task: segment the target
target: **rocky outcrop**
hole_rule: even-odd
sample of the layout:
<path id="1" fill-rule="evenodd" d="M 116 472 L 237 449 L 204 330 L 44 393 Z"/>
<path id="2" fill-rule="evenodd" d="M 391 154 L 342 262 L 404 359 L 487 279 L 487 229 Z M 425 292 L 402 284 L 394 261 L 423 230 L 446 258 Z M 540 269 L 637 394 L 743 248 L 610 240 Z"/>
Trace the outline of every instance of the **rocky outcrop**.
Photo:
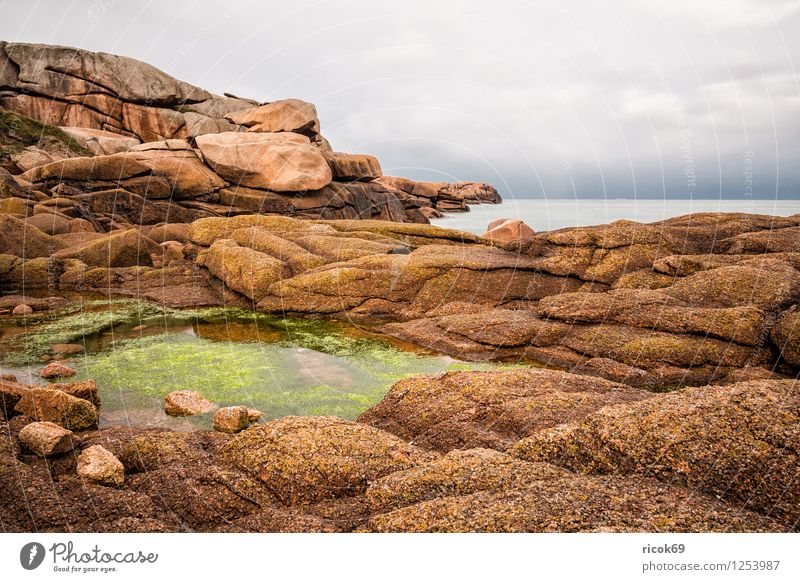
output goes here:
<path id="1" fill-rule="evenodd" d="M 751 381 L 728 386 L 689 388 L 637 402 L 606 407 L 590 415 L 582 421 L 563 425 L 535 434 L 513 446 L 510 451 L 514 456 L 531 461 L 545 461 L 583 473 L 651 475 L 666 482 L 700 490 L 779 520 L 791 527 L 796 527 L 800 514 L 800 467 L 797 462 L 800 445 L 796 429 L 800 416 L 800 383 L 796 381 Z"/>
<path id="2" fill-rule="evenodd" d="M 0 165 L 23 176 L 3 180 L 14 196 L 0 198 L 0 209 L 25 217 L 38 212 L 55 198 L 73 202 L 65 213 L 48 207 L 66 219 L 84 218 L 98 231 L 110 231 L 116 223 L 147 224 L 190 222 L 201 217 L 258 213 L 332 219 L 376 218 L 395 221 L 428 222 L 428 214 L 420 208 L 464 209 L 468 203 L 499 202 L 499 195 L 490 185 L 467 182 L 437 184 L 402 182 L 404 190 L 378 180 L 383 177 L 378 160 L 369 155 L 334 152 L 321 133 L 315 105 L 294 98 L 261 104 L 251 100 L 211 94 L 134 59 L 65 47 L 1 42 L 3 93 L 0 99 Z M 436 190 L 431 198 L 408 193 Z"/>
<path id="3" fill-rule="evenodd" d="M 440 376 L 421 376 L 397 382 L 381 402 L 361 415 L 358 421 L 383 429 L 426 449 L 448 450 L 483 447 L 501 450 L 520 439 L 543 429 L 580 419 L 608 404 L 639 401 L 652 396 L 648 392 L 588 376 L 541 369 L 522 369 L 498 372 L 449 372 Z"/>

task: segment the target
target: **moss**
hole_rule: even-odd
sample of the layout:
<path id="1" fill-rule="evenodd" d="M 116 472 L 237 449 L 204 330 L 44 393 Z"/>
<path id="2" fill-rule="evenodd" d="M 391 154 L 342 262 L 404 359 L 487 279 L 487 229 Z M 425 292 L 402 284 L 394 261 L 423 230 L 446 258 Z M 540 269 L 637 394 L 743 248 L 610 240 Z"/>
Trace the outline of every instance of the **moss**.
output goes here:
<path id="1" fill-rule="evenodd" d="M 60 142 L 74 153 L 80 156 L 93 156 L 92 152 L 82 146 L 58 127 L 48 125 L 20 114 L 5 110 L 0 110 L 0 159 L 5 159 L 29 146 L 39 146 L 46 150 L 47 142 Z"/>

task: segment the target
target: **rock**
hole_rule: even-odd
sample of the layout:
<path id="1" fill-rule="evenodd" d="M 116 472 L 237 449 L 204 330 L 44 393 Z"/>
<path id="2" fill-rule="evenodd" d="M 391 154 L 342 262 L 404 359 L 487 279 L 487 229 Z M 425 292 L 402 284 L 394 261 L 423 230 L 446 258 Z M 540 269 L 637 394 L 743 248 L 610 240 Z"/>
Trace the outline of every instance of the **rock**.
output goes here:
<path id="1" fill-rule="evenodd" d="M 143 234 L 155 242 L 159 244 L 169 241 L 175 241 L 183 243 L 188 242 L 189 224 L 181 223 L 169 223 L 158 225 L 143 229 Z"/>
<path id="2" fill-rule="evenodd" d="M 249 132 L 292 132 L 312 137 L 319 132 L 319 123 L 315 106 L 313 104 L 296 99 L 285 99 L 248 109 L 241 110 L 226 114 L 225 118 L 235 124 L 247 127 Z"/>
<path id="3" fill-rule="evenodd" d="M 644 477 L 626 478 L 602 476 L 568 475 L 559 477 L 534 479 L 528 486 L 496 491 L 481 491 L 467 495 L 448 496 L 423 502 L 373 517 L 365 530 L 375 532 L 666 532 L 700 532 L 785 531 L 785 527 L 768 518 L 722 503 L 711 497 Z"/>
<path id="4" fill-rule="evenodd" d="M 46 213 L 41 213 L 29 217 L 25 220 L 26 224 L 33 226 L 45 233 L 51 235 L 56 235 L 70 232 L 72 225 L 71 219 L 56 214 Z"/>
<path id="5" fill-rule="evenodd" d="M 17 316 L 25 316 L 29 315 L 33 313 L 33 309 L 29 306 L 25 304 L 20 304 L 15 307 L 12 312 L 12 315 Z"/>
<path id="6" fill-rule="evenodd" d="M 766 331 L 766 313 L 755 307 L 704 308 L 692 306 L 667 294 L 658 291 L 639 289 L 621 289 L 600 293 L 571 293 L 547 297 L 541 300 L 538 307 L 540 317 L 553 318 L 570 324 L 581 323 L 615 323 L 676 333 L 687 333 L 710 336 L 747 345 L 759 345 Z"/>
<path id="7" fill-rule="evenodd" d="M 232 434 L 240 432 L 248 427 L 250 423 L 248 407 L 243 406 L 231 406 L 221 408 L 214 413 L 213 418 L 213 426 L 215 430 L 225 433 Z"/>
<path id="8" fill-rule="evenodd" d="M 52 379 L 75 376 L 77 372 L 68 366 L 57 362 L 51 362 L 39 372 L 40 377 L 47 379 Z"/>
<path id="9" fill-rule="evenodd" d="M 752 306 L 767 310 L 777 309 L 800 301 L 800 273 L 785 262 L 767 259 L 751 263 L 744 263 L 698 272 L 678 280 L 663 292 L 693 305 L 707 307 L 727 307 Z"/>
<path id="10" fill-rule="evenodd" d="M 153 266 L 152 255 L 158 256 L 161 252 L 161 248 L 153 241 L 141 235 L 136 230 L 132 229 L 109 235 L 105 237 L 59 251 L 53 254 L 51 258 L 68 259 L 77 259 L 90 266 L 106 267 Z"/>
<path id="11" fill-rule="evenodd" d="M 771 335 L 772 341 L 779 349 L 781 358 L 787 362 L 795 366 L 800 366 L 800 311 L 796 306 L 781 315 L 776 325 L 772 328 Z"/>
<path id="12" fill-rule="evenodd" d="M 637 402 L 605 407 L 581 421 L 538 432 L 519 442 L 510 449 L 512 455 L 531 461 L 549 462 L 576 471 L 587 473 L 652 475 L 661 480 L 701 491 L 779 520 L 792 527 L 800 516 L 800 490 L 797 486 L 800 470 L 797 461 L 797 424 L 800 419 L 800 382 L 788 380 L 747 381 L 731 385 L 688 388 Z"/>
<path id="13" fill-rule="evenodd" d="M 141 143 L 138 138 L 122 136 L 117 133 L 101 130 L 89 128 L 73 127 L 60 127 L 62 131 L 74 139 L 83 147 L 87 148 L 96 155 L 108 155 L 128 151 L 133 147 Z"/>
<path id="14" fill-rule="evenodd" d="M 85 400 L 91 403 L 99 409 L 101 403 L 97 387 L 96 381 L 91 379 L 76 382 L 66 383 L 53 383 L 48 385 L 48 389 L 59 390 L 77 398 Z"/>
<path id="15" fill-rule="evenodd" d="M 247 414 L 248 412 L 248 423 L 255 423 L 259 421 L 263 415 L 263 413 L 256 409 L 248 409 Z"/>
<path id="16" fill-rule="evenodd" d="M 800 252 L 800 227 L 788 227 L 762 230 L 744 233 L 734 236 L 730 240 L 729 254 L 749 253 L 753 254 L 787 252 Z"/>
<path id="17" fill-rule="evenodd" d="M 165 413 L 171 416 L 191 416 L 205 414 L 217 410 L 218 406 L 207 399 L 198 393 L 190 390 L 181 390 L 172 392 L 165 397 Z"/>
<path id="18" fill-rule="evenodd" d="M 207 251 L 203 259 L 203 265 L 214 275 L 224 281 L 227 286 L 236 291 L 257 302 L 264 298 L 269 292 L 271 286 L 282 279 L 288 270 L 283 262 L 268 255 L 237 244 L 231 240 L 222 239 L 214 243 Z"/>
<path id="19" fill-rule="evenodd" d="M 124 465 L 109 451 L 100 445 L 93 445 L 83 450 L 78 457 L 77 464 L 77 474 L 82 477 L 89 480 L 102 485 L 119 487 L 125 482 Z"/>
<path id="20" fill-rule="evenodd" d="M 92 97 L 98 86 L 123 101 L 171 106 L 187 102 L 202 101 L 212 97 L 210 93 L 177 80 L 148 64 L 131 58 L 67 47 L 18 43 L 7 43 L 4 49 L 8 59 L 19 67 L 14 87 L 40 95 L 58 98 L 70 94 L 79 103 L 92 104 Z"/>
<path id="21" fill-rule="evenodd" d="M 325 152 L 324 156 L 330 167 L 334 180 L 345 181 L 370 181 L 381 177 L 382 173 L 380 165 L 378 161 L 374 156 L 363 154 L 351 154 L 339 152 Z"/>
<path id="22" fill-rule="evenodd" d="M 13 255 L 27 259 L 39 257 L 47 257 L 56 251 L 65 247 L 64 243 L 44 233 L 37 228 L 28 224 L 24 221 L 7 214 L 0 214 L 0 253 Z"/>
<path id="23" fill-rule="evenodd" d="M 569 476 L 569 471 L 544 463 L 532 463 L 521 461 L 495 450 L 478 448 L 450 452 L 440 458 L 416 466 L 406 470 L 394 472 L 371 483 L 366 492 L 366 497 L 372 509 L 381 513 L 436 498 L 466 495 L 481 491 L 499 491 L 523 488 L 537 480 L 549 480 Z"/>
<path id="24" fill-rule="evenodd" d="M 488 226 L 487 231 L 480 235 L 484 238 L 501 243 L 510 243 L 532 238 L 535 233 L 530 227 L 520 220 L 512 219 L 498 219 L 491 222 Z"/>
<path id="25" fill-rule="evenodd" d="M 520 369 L 494 372 L 450 372 L 437 376 L 420 376 L 396 382 L 382 401 L 362 414 L 358 421 L 390 432 L 425 449 L 447 450 L 480 447 L 502 450 L 522 438 L 538 431 L 573 420 L 578 420 L 611 403 L 633 402 L 651 397 L 651 393 L 598 378 L 545 369 Z"/>
<path id="26" fill-rule="evenodd" d="M 96 407 L 88 401 L 68 394 L 65 391 L 34 387 L 24 393 L 15 406 L 15 411 L 39 421 L 53 422 L 71 430 L 81 430 L 97 425 L 98 419 L 98 413 Z"/>
<path id="27" fill-rule="evenodd" d="M 227 133 L 209 134 L 196 138 L 197 144 L 206 162 L 221 176 L 233 184 L 270 190 L 279 192 L 317 190 L 329 184 L 332 179 L 330 168 L 319 150 L 311 146 L 307 137 L 293 133 Z"/>
<path id="28" fill-rule="evenodd" d="M 369 482 L 392 472 L 410 467 L 427 457 L 422 451 L 385 432 L 363 425 L 331 417 L 286 417 L 252 427 L 237 435 L 224 447 L 223 456 L 228 462 L 263 482 L 283 503 L 292 505 L 345 496 L 357 495 L 365 490 Z"/>
<path id="29" fill-rule="evenodd" d="M 19 434 L 20 443 L 29 450 L 41 457 L 47 457 L 65 453 L 72 450 L 73 446 L 73 435 L 72 431 L 66 429 L 52 422 L 33 422 L 23 427 Z"/>

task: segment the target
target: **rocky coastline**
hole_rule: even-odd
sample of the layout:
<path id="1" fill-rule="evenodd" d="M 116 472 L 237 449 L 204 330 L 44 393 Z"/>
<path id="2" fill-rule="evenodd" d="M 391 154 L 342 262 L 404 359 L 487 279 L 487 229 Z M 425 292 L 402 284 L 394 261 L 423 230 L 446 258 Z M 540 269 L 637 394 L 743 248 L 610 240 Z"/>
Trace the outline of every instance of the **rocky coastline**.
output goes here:
<path id="1" fill-rule="evenodd" d="M 213 429 L 182 432 L 129 425 L 97 426 L 102 402 L 92 380 L 70 381 L 70 350 L 53 346 L 37 387 L 6 375 L 0 380 L 0 521 L 1 531 L 448 532 L 797 531 L 800 521 L 800 215 L 694 214 L 648 224 L 627 221 L 538 233 L 515 221 L 492 225 L 483 236 L 431 226 L 427 219 L 443 211 L 464 211 L 471 203 L 500 203 L 496 190 L 485 183 L 431 183 L 384 176 L 374 156 L 334 152 L 322 134 L 314 105 L 292 99 L 264 104 L 232 96 L 216 96 L 132 59 L 59 47 L 0 43 L 0 319 L 14 326 L 70 304 L 81 294 L 139 299 L 174 309 L 226 306 L 268 314 L 357 322 L 384 336 L 465 361 L 515 362 L 517 369 L 455 372 L 402 379 L 354 421 L 328 416 L 288 416 L 267 421 L 245 406 L 220 407 L 197 394 L 177 394 L 165 401 L 165 414 L 213 414 Z"/>

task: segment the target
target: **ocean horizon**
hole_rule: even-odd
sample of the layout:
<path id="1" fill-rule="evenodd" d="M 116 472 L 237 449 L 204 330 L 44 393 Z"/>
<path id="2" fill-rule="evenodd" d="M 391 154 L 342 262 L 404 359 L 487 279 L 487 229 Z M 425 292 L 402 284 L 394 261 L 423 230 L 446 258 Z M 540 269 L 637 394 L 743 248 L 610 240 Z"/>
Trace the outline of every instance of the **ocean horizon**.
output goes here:
<path id="1" fill-rule="evenodd" d="M 442 218 L 430 220 L 435 225 L 480 234 L 484 232 L 491 221 L 501 218 L 520 219 L 536 231 L 546 231 L 578 226 L 590 226 L 609 223 L 618 220 L 631 220 L 644 223 L 655 222 L 682 215 L 700 212 L 740 212 L 781 216 L 788 216 L 800 213 L 800 200 L 684 199 L 549 199 L 508 199 L 497 205 L 487 204 L 470 206 L 468 212 L 448 213 Z"/>

